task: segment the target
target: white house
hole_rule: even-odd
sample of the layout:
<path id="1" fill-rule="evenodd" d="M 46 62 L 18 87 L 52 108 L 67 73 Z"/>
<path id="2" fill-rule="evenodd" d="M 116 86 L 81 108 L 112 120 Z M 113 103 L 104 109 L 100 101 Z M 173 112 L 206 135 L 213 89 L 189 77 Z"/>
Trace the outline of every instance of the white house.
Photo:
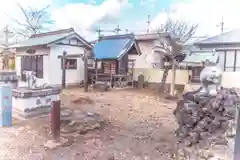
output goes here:
<path id="1" fill-rule="evenodd" d="M 135 35 L 135 38 L 141 52 L 141 55 L 133 55 L 129 56 L 129 59 L 135 59 L 135 72 L 136 76 L 139 73 L 143 73 L 146 80 L 150 83 L 160 83 L 164 74 L 165 71 L 164 66 L 164 53 L 161 47 L 162 44 L 167 45 L 171 48 L 171 43 L 172 37 L 167 33 L 151 33 L 147 34 L 139 34 Z M 185 70 L 181 70 L 177 69 L 176 74 L 176 80 L 175 78 L 176 85 L 184 85 L 189 82 L 188 81 L 188 72 Z M 170 84 L 172 82 L 172 78 L 171 69 L 168 73 L 166 80 L 166 84 Z"/>
<path id="2" fill-rule="evenodd" d="M 206 39 L 198 42 L 194 44 L 198 49 L 197 50 L 199 51 L 197 51 L 199 55 L 203 55 L 205 51 L 211 53 L 212 57 L 214 57 L 214 60 L 217 64 L 224 72 L 222 78 L 222 85 L 225 87 L 240 87 L 240 80 L 239 82 L 240 76 L 240 29 L 236 29 L 229 32 L 228 32 L 212 37 Z"/>
<path id="3" fill-rule="evenodd" d="M 35 71 L 37 78 L 41 79 L 42 83 L 47 83 L 53 85 L 60 85 L 62 82 L 62 63 L 58 56 L 63 54 L 64 51 L 66 51 L 68 55 L 84 54 L 84 50 L 91 50 L 92 46 L 71 28 L 67 29 L 38 34 L 33 35 L 27 40 L 15 45 L 10 47 L 16 49 L 16 70 L 18 75 L 22 76 L 22 81 L 24 78 L 23 71 Z M 79 84 L 84 78 L 84 67 L 82 58 L 68 58 L 66 61 L 66 85 L 72 85 Z"/>

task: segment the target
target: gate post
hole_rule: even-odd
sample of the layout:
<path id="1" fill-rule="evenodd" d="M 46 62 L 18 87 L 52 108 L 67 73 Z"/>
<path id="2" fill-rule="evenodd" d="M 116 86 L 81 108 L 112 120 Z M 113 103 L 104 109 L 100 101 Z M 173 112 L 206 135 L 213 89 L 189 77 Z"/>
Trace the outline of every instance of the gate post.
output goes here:
<path id="1" fill-rule="evenodd" d="M 56 139 L 60 138 L 60 107 L 61 101 L 59 100 L 57 101 L 53 101 L 51 105 L 52 105 L 51 108 L 52 109 L 50 115 L 50 128 L 52 136 L 53 139 L 58 140 Z"/>

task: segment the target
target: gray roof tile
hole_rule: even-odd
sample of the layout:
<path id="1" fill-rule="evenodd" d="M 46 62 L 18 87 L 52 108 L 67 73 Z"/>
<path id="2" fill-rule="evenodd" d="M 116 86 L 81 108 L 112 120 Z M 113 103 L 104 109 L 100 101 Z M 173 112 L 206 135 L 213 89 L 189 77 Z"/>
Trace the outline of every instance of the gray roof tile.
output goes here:
<path id="1" fill-rule="evenodd" d="M 10 47 L 26 47 L 35 46 L 42 45 L 46 45 L 58 40 L 66 37 L 74 33 L 63 33 L 59 34 L 53 35 L 38 37 L 34 38 L 31 38 L 29 39 L 19 43 L 12 46 Z"/>
<path id="2" fill-rule="evenodd" d="M 211 37 L 196 43 L 197 44 L 223 44 L 240 43 L 240 29 L 234 29 L 234 30 L 227 32 L 226 32 L 222 34 Z"/>

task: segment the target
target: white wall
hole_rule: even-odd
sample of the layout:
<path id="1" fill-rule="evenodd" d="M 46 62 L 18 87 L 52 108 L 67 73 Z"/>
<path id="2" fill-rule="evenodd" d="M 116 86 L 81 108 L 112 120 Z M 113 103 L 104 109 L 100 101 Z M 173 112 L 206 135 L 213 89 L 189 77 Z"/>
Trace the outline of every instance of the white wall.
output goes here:
<path id="1" fill-rule="evenodd" d="M 240 88 L 240 48 L 238 47 L 226 47 L 224 48 L 226 51 L 227 49 L 226 61 L 226 67 L 230 67 L 225 69 L 227 70 L 223 72 L 222 79 L 221 85 L 224 87 L 228 88 L 237 87 L 235 88 Z M 224 60 L 225 56 L 223 51 L 217 51 L 217 52 L 219 55 L 219 63 L 217 64 L 222 70 L 223 71 L 224 69 Z M 234 52 L 235 48 L 237 50 L 236 65 L 236 70 L 235 73 L 233 69 L 234 64 L 234 60 L 235 56 Z M 206 48 L 201 48 L 201 50 L 217 49 L 221 48 L 222 50 L 223 48 L 221 47 L 215 47 L 209 48 L 210 47 Z"/>
<path id="2" fill-rule="evenodd" d="M 164 63 L 162 59 L 163 53 L 159 53 L 161 52 L 155 50 L 154 47 L 156 44 L 161 43 L 157 40 L 147 40 L 143 41 L 138 41 L 139 48 L 141 52 L 141 55 L 129 55 L 129 59 L 135 59 L 135 68 L 159 68 L 163 67 L 163 63 Z M 164 42 L 165 42 L 164 38 L 162 38 L 161 41 Z"/>
<path id="3" fill-rule="evenodd" d="M 57 58 L 58 56 L 63 54 L 63 51 L 66 51 L 68 55 L 73 54 L 84 54 L 84 49 L 80 47 L 75 46 L 59 45 L 55 45 L 50 48 L 50 55 L 48 61 L 49 62 L 48 67 L 49 65 L 48 72 L 48 77 L 50 84 L 56 84 L 60 85 L 62 82 L 62 77 L 61 60 Z M 76 70 L 72 69 L 70 70 L 66 70 L 66 84 L 79 84 L 83 79 L 84 81 L 84 63 L 82 59 L 81 58 L 77 58 L 77 68 Z"/>
<path id="4" fill-rule="evenodd" d="M 223 87 L 230 88 L 240 88 L 240 72 L 238 71 L 236 72 L 224 72 L 222 76 L 222 79 L 221 84 Z"/>

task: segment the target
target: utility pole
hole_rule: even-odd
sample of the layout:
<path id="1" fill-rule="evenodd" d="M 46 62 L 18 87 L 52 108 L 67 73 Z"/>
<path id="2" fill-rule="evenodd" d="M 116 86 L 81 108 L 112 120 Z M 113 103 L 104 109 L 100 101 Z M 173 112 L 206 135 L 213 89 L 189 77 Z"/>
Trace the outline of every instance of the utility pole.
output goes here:
<path id="1" fill-rule="evenodd" d="M 116 26 L 118 27 L 114 29 L 117 34 L 119 34 L 119 33 L 121 30 L 119 26 L 119 25 Z"/>
<path id="2" fill-rule="evenodd" d="M 221 33 L 225 32 L 224 31 L 224 22 L 223 17 L 222 15 L 222 20 L 220 24 L 221 28 Z"/>
<path id="3" fill-rule="evenodd" d="M 222 19 L 220 23 L 221 24 L 219 24 L 216 26 L 221 28 L 221 35 L 224 31 L 224 23 L 225 25 L 224 20 L 222 15 Z"/>
<path id="4" fill-rule="evenodd" d="M 5 44 L 7 48 L 8 46 L 9 42 L 8 44 L 9 40 L 9 34 L 14 33 L 10 31 L 8 27 L 8 25 L 6 25 L 4 29 L 5 40 Z"/>
<path id="5" fill-rule="evenodd" d="M 147 26 L 148 24 L 147 28 L 148 26 L 147 31 L 147 33 L 149 33 L 150 27 L 150 23 L 151 23 L 150 19 L 150 15 L 148 15 Z"/>
<path id="6" fill-rule="evenodd" d="M 101 36 L 101 32 L 104 30 L 101 30 L 99 27 L 96 31 L 98 34 L 98 38 L 99 40 Z"/>

